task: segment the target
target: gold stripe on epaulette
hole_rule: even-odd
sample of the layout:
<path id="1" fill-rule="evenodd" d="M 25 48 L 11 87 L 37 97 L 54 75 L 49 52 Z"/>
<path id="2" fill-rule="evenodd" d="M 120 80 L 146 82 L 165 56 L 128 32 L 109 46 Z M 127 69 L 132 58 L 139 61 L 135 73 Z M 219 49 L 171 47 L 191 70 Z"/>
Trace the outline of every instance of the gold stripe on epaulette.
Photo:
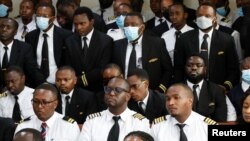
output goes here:
<path id="1" fill-rule="evenodd" d="M 133 115 L 133 117 L 138 119 L 141 120 L 145 118 L 144 116 L 138 113 L 137 113 Z"/>
<path id="2" fill-rule="evenodd" d="M 0 98 L 8 96 L 7 95 L 7 93 L 5 92 L 0 94 Z"/>
<path id="3" fill-rule="evenodd" d="M 216 125 L 219 124 L 215 121 L 207 117 L 203 120 L 209 125 Z"/>
<path id="4" fill-rule="evenodd" d="M 230 81 L 226 81 L 223 83 L 228 85 L 230 89 L 234 87 L 233 86 L 231 82 Z"/>
<path id="5" fill-rule="evenodd" d="M 155 119 L 154 118 L 153 124 L 156 124 L 161 122 L 166 121 L 166 117 L 164 116 L 160 116 L 162 117 L 159 117 Z"/>
<path id="6" fill-rule="evenodd" d="M 71 118 L 70 119 L 69 117 L 68 122 L 73 123 L 75 120 Z"/>
<path id="7" fill-rule="evenodd" d="M 100 117 L 102 115 L 100 114 L 102 113 L 98 112 L 96 113 L 94 113 L 87 116 L 89 117 L 87 118 L 92 119 L 96 117 Z"/>
<path id="8" fill-rule="evenodd" d="M 168 89 L 162 84 L 159 85 L 159 86 L 163 91 L 164 92 Z"/>

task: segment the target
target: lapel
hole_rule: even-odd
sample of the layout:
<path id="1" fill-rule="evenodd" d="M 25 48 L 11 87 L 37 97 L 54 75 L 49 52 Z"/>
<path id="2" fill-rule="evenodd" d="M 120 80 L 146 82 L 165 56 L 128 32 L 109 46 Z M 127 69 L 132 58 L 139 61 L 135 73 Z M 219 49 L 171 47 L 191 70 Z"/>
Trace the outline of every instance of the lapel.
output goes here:
<path id="1" fill-rule="evenodd" d="M 128 44 L 128 42 L 127 38 L 123 39 L 122 39 L 120 43 L 119 45 L 118 43 L 118 47 L 120 51 L 119 55 L 120 53 L 121 57 L 122 61 L 121 59 L 122 65 L 122 71 L 123 69 L 125 73 L 126 56 L 126 52 Z"/>
<path id="2" fill-rule="evenodd" d="M 58 113 L 62 114 L 62 101 L 60 92 L 59 91 L 58 98 L 58 104 L 56 110 Z"/>
<path id="3" fill-rule="evenodd" d="M 77 105 L 77 95 L 78 93 L 76 87 L 73 91 L 70 103 L 70 107 L 69 105 L 70 109 L 69 107 L 70 111 L 70 115 L 74 114 L 75 113 L 75 109 L 79 107 L 79 105 Z"/>
<path id="4" fill-rule="evenodd" d="M 210 95 L 209 92 L 208 84 L 204 79 L 199 96 L 198 107 L 198 111 L 201 111 L 208 108 L 205 107 L 208 107 L 209 103 L 211 98 L 210 97 L 211 93 Z"/>
<path id="5" fill-rule="evenodd" d="M 218 43 L 218 37 L 216 29 L 214 29 L 212 35 L 210 48 L 209 57 L 209 69 L 212 70 L 213 70 L 214 64 L 213 62 L 215 61 L 214 58 L 216 58 L 217 54 L 218 51 L 219 53 L 220 46 L 219 44 L 220 40 Z"/>
<path id="6" fill-rule="evenodd" d="M 72 42 L 69 43 L 76 46 L 72 46 L 71 48 L 70 44 L 68 47 L 70 51 L 71 49 L 71 55 L 74 57 L 72 58 L 76 58 L 76 60 L 79 60 L 80 58 L 80 64 L 77 65 L 84 66 L 84 62 L 82 50 L 82 44 L 81 40 L 82 40 L 80 35 L 76 33 L 73 34 L 74 37 L 72 38 Z"/>
<path id="7" fill-rule="evenodd" d="M 145 115 L 153 115 L 153 114 L 156 109 L 154 109 L 154 105 L 152 100 L 153 100 L 152 94 L 150 89 L 149 91 L 149 96 L 146 107 L 145 111 Z"/>
<path id="8" fill-rule="evenodd" d="M 17 42 L 19 42 L 14 39 L 13 42 L 13 43 L 10 55 L 9 66 L 14 65 L 18 65 L 15 63 L 19 61 L 16 60 L 21 58 L 19 58 L 20 53 L 19 55 L 20 49 L 20 47 L 19 47 Z"/>
<path id="9" fill-rule="evenodd" d="M 94 58 L 98 56 L 99 55 L 97 55 L 99 51 L 98 49 L 101 49 L 102 47 L 101 43 L 98 41 L 101 41 L 100 36 L 100 34 L 94 29 L 92 36 L 90 40 L 89 47 L 87 52 L 87 56 L 85 62 L 86 66 L 93 66 L 90 64 L 94 64 L 92 63 L 95 59 Z M 86 68 L 87 69 L 90 67 Z"/>
<path id="10" fill-rule="evenodd" d="M 60 35 L 58 33 L 58 29 L 55 25 L 54 27 L 53 36 L 53 45 L 54 55 L 55 61 L 58 67 L 59 65 L 61 56 L 61 52 L 60 48 L 61 48 L 59 44 L 61 44 L 57 41 L 63 41 L 60 39 Z"/>
<path id="11" fill-rule="evenodd" d="M 148 58 L 148 54 L 150 51 L 152 47 L 150 43 L 149 42 L 150 40 L 149 35 L 148 37 L 145 33 L 142 38 L 142 68 L 146 68 L 146 66 Z"/>
<path id="12" fill-rule="evenodd" d="M 38 29 L 34 31 L 36 31 L 35 35 L 34 33 L 34 39 L 33 37 L 34 41 L 33 39 L 35 47 L 34 45 L 33 48 L 34 53 L 33 51 L 35 58 L 36 60 L 37 58 L 37 52 L 36 54 L 37 50 L 38 42 L 39 41 L 40 29 Z"/>
<path id="13" fill-rule="evenodd" d="M 191 44 L 191 48 L 190 46 L 191 52 L 194 52 L 199 53 L 199 30 L 194 30 L 194 35 L 192 39 L 191 37 L 191 43 L 190 41 Z"/>

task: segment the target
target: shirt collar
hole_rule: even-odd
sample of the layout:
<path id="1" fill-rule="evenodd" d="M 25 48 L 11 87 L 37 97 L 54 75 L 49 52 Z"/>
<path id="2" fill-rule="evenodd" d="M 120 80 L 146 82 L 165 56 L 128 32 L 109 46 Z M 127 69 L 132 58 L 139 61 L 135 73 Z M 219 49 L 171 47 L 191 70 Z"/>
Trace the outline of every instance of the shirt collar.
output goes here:
<path id="1" fill-rule="evenodd" d="M 173 123 L 174 125 L 179 124 L 184 124 L 188 126 L 192 125 L 190 126 L 192 126 L 194 122 L 193 120 L 195 119 L 194 116 L 195 113 L 192 111 L 191 112 L 187 119 L 182 123 L 179 123 L 173 116 Z"/>
<path id="2" fill-rule="evenodd" d="M 55 111 L 52 116 L 46 121 L 42 121 L 39 119 L 37 120 L 40 122 L 38 122 L 40 125 L 44 122 L 46 123 L 48 128 L 49 128 L 53 127 L 53 123 L 54 124 L 56 120 L 57 114 Z"/>
<path id="3" fill-rule="evenodd" d="M 199 29 L 199 36 L 202 40 L 204 38 L 202 37 L 206 34 L 210 35 L 209 36 L 208 38 L 212 39 L 210 38 L 212 38 L 212 34 L 214 30 L 214 28 L 213 28 L 207 33 L 205 33 Z"/>
<path id="4" fill-rule="evenodd" d="M 120 115 L 116 115 L 112 114 L 108 109 L 107 112 L 107 117 L 108 121 L 111 120 L 114 120 L 112 119 L 113 117 L 114 116 L 120 116 L 121 118 L 121 120 L 126 121 L 130 114 L 129 113 L 130 110 L 127 108 L 126 107 L 125 111 L 123 111 Z"/>
<path id="5" fill-rule="evenodd" d="M 149 95 L 149 91 L 147 91 L 147 96 L 143 99 L 142 103 L 143 102 L 146 106 L 148 101 Z"/>
<path id="6" fill-rule="evenodd" d="M 246 89 L 247 91 L 250 86 L 249 84 L 242 80 L 241 86 L 244 93 L 245 91 L 246 93 Z"/>
<path id="7" fill-rule="evenodd" d="M 7 46 L 9 49 L 13 47 L 12 46 L 14 41 L 14 38 Z M 5 46 L 0 40 L 0 44 L 2 48 L 3 50 L 4 48 L 2 47 L 6 47 Z"/>
<path id="8" fill-rule="evenodd" d="M 54 25 L 52 25 L 52 27 L 46 32 L 45 32 L 41 30 L 40 35 L 41 36 L 43 37 L 44 32 L 45 33 L 49 36 L 47 37 L 53 37 Z"/>
<path id="9" fill-rule="evenodd" d="M 87 37 L 88 40 L 90 41 L 94 31 L 94 27 L 86 36 L 83 36 L 80 38 Z"/>
<path id="10" fill-rule="evenodd" d="M 61 93 L 60 92 L 62 99 L 65 99 L 66 96 L 70 96 L 70 100 L 71 100 L 73 93 L 74 89 L 72 89 L 68 94 Z"/>
<path id="11" fill-rule="evenodd" d="M 193 84 L 193 83 L 187 80 L 187 85 L 192 89 L 193 89 L 193 85 L 199 85 L 200 90 L 202 85 L 204 81 L 205 80 L 202 80 L 198 83 L 197 84 Z"/>

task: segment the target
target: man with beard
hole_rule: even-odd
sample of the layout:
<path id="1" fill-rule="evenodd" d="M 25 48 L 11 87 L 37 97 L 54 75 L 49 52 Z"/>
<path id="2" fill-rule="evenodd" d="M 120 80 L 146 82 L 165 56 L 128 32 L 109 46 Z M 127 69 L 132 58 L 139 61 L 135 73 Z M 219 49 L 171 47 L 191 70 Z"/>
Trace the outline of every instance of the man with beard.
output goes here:
<path id="1" fill-rule="evenodd" d="M 79 136 L 78 141 L 98 141 L 102 140 L 109 141 L 122 141 L 127 134 L 133 131 L 137 131 L 138 130 L 143 131 L 149 133 L 149 121 L 142 115 L 131 110 L 127 106 L 128 102 L 131 96 L 130 93 L 130 87 L 127 81 L 123 78 L 115 77 L 109 81 L 108 85 L 104 87 L 105 94 L 104 99 L 108 107 L 108 109 L 101 112 L 89 115 L 83 127 Z"/>
<path id="2" fill-rule="evenodd" d="M 193 91 L 193 97 L 194 97 L 192 110 L 204 116 L 210 117 L 211 118 L 218 122 L 223 122 L 227 120 L 227 108 L 225 94 L 223 93 L 223 89 L 217 85 L 205 79 L 207 66 L 205 65 L 204 60 L 200 55 L 191 55 L 187 60 L 185 67 L 186 76 L 187 78 L 186 83 Z"/>

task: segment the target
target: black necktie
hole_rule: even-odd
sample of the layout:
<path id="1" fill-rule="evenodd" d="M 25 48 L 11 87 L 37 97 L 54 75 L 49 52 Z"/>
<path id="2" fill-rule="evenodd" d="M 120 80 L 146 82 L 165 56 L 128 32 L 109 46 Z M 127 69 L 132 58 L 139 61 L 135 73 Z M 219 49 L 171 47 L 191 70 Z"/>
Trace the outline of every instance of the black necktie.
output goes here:
<path id="1" fill-rule="evenodd" d="M 21 119 L 21 114 L 20 107 L 18 101 L 18 96 L 14 96 L 15 100 L 15 103 L 13 111 L 12 118 L 15 122 L 19 122 Z"/>
<path id="2" fill-rule="evenodd" d="M 100 15 L 103 20 L 103 14 L 104 16 L 105 9 L 101 9 L 101 15 Z"/>
<path id="3" fill-rule="evenodd" d="M 131 69 L 132 70 L 136 68 L 136 54 L 135 47 L 136 43 L 132 43 L 132 50 L 130 55 L 128 69 L 128 73 Z"/>
<path id="4" fill-rule="evenodd" d="M 193 103 L 193 110 L 196 111 L 197 111 L 198 101 L 198 97 L 196 89 L 197 87 L 198 89 L 199 85 L 193 85 L 193 100 L 194 98 Z"/>
<path id="5" fill-rule="evenodd" d="M 23 32 L 21 36 L 21 37 L 23 40 L 28 32 L 27 31 L 27 26 L 25 24 L 23 27 Z"/>
<path id="6" fill-rule="evenodd" d="M 70 96 L 66 96 L 65 99 L 66 104 L 65 109 L 65 115 L 67 115 L 68 117 L 69 113 L 69 109 L 70 101 L 69 103 Z"/>
<path id="7" fill-rule="evenodd" d="M 109 133 L 107 141 L 118 141 L 119 137 L 119 129 L 120 131 L 118 121 L 120 118 L 120 116 L 117 117 L 115 116 L 114 115 L 113 119 L 115 123 L 114 124 Z"/>
<path id="8" fill-rule="evenodd" d="M 87 37 L 83 37 L 84 44 L 83 47 L 83 51 L 84 61 L 87 55 L 88 48 L 87 41 Z"/>
<path id="9" fill-rule="evenodd" d="M 177 124 L 178 128 L 179 126 L 180 132 L 180 140 L 178 141 L 188 141 L 186 135 L 183 130 L 183 126 L 184 128 L 185 124 Z"/>
<path id="10" fill-rule="evenodd" d="M 141 100 L 138 104 L 139 108 L 142 113 L 143 115 L 145 111 L 144 112 L 143 106 L 144 102 L 142 101 Z"/>
<path id="11" fill-rule="evenodd" d="M 181 33 L 182 32 L 178 30 L 177 29 L 175 33 L 176 39 L 176 40 L 180 37 Z"/>
<path id="12" fill-rule="evenodd" d="M 4 47 L 5 51 L 2 62 L 2 69 L 5 70 L 8 66 L 8 47 Z"/>
<path id="13" fill-rule="evenodd" d="M 201 47 L 200 54 L 204 57 L 206 65 L 208 66 L 208 61 L 209 63 L 208 58 L 208 45 L 207 38 L 209 37 L 208 34 L 204 34 L 203 39 L 203 43 L 202 41 Z"/>
<path id="14" fill-rule="evenodd" d="M 42 57 L 41 66 L 40 68 L 42 72 L 46 78 L 49 76 L 49 63 L 48 50 L 48 46 L 47 39 L 48 35 L 45 33 L 43 34 L 44 40 L 42 47 Z"/>
<path id="15" fill-rule="evenodd" d="M 158 21 L 160 22 L 161 25 L 163 21 L 163 20 L 161 17 Z"/>

